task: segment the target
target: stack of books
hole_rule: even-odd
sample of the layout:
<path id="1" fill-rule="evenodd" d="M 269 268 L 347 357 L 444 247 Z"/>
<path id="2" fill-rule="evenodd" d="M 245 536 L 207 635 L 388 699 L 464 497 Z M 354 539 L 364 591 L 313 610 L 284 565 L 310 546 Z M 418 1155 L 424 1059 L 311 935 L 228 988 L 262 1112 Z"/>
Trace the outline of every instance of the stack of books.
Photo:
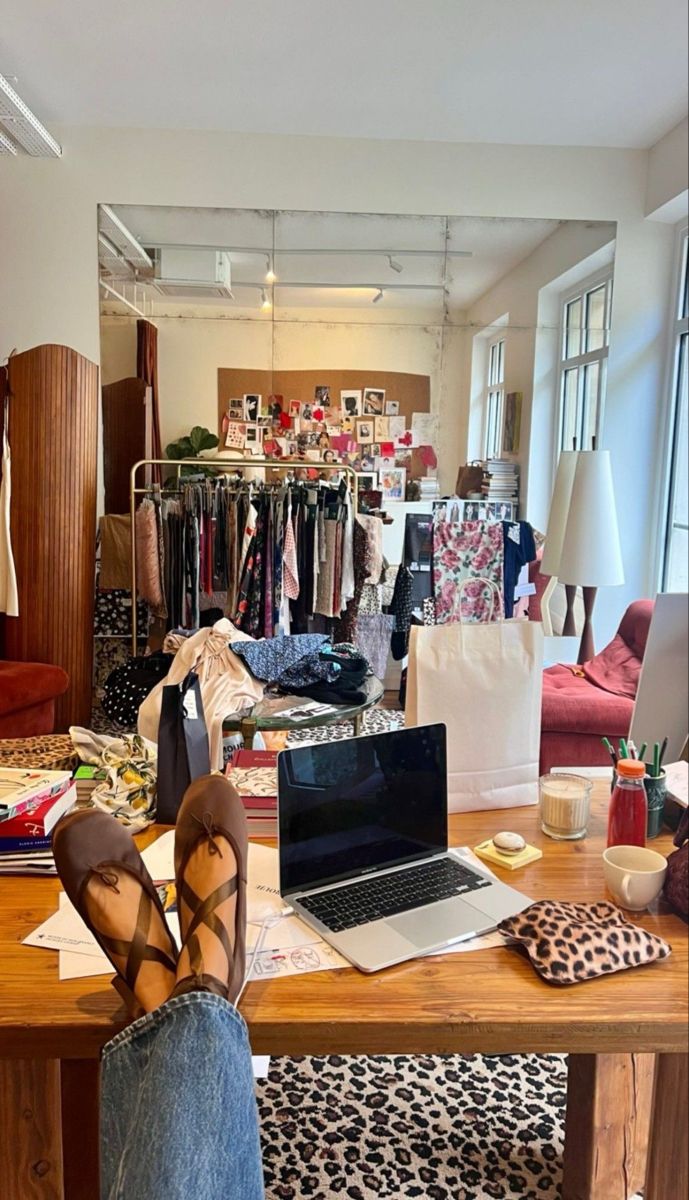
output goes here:
<path id="1" fill-rule="evenodd" d="M 226 768 L 226 776 L 238 791 L 244 805 L 250 838 L 277 838 L 277 753 L 270 751 L 240 749 L 235 751 Z"/>
<path id="2" fill-rule="evenodd" d="M 76 787 L 77 800 L 80 806 L 86 806 L 90 800 L 91 794 L 99 782 L 107 778 L 107 770 L 88 764 L 81 764 L 75 771 L 73 781 Z"/>
<path id="3" fill-rule="evenodd" d="M 486 461 L 483 472 L 482 489 L 481 489 L 484 499 L 492 501 L 519 502 L 519 470 L 517 464 L 506 460 L 493 458 Z"/>
<path id="4" fill-rule="evenodd" d="M 437 476 L 422 477 L 417 480 L 419 487 L 419 499 L 423 501 L 434 500 L 440 498 L 440 493 L 439 482 Z"/>
<path id="5" fill-rule="evenodd" d="M 60 817 L 76 803 L 77 792 L 69 771 L 36 770 L 16 768 L 0 768 L 0 874 L 21 874 L 52 875 L 56 873 L 51 847 L 51 834 Z"/>

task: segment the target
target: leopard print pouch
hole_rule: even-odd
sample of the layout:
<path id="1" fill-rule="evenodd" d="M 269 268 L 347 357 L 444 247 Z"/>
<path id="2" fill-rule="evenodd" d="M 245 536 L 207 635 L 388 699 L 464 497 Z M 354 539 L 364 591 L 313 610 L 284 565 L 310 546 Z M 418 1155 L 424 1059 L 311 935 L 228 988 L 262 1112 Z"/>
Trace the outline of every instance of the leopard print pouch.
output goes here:
<path id="1" fill-rule="evenodd" d="M 498 927 L 501 932 L 524 947 L 534 968 L 547 982 L 557 984 L 572 984 L 666 958 L 671 954 L 671 948 L 665 941 L 629 922 L 615 905 L 604 901 L 590 904 L 553 901 L 536 901 L 522 912 L 501 922 Z"/>

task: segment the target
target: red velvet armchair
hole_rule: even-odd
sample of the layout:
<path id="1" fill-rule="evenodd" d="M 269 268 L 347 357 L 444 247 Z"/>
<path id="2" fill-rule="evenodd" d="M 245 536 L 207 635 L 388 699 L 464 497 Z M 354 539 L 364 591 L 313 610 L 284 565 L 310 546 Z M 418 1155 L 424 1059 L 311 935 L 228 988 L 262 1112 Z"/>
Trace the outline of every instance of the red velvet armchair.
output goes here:
<path id="1" fill-rule="evenodd" d="M 557 766 L 609 765 L 609 755 L 601 743 L 603 735 L 616 739 L 628 736 L 641 667 L 654 605 L 650 599 L 633 602 L 626 610 L 615 637 L 603 651 L 581 667 L 558 664 L 544 670 L 543 687 L 540 768 L 542 774 Z"/>
<path id="2" fill-rule="evenodd" d="M 12 662 L 0 659 L 0 739 L 27 737 L 53 733 L 55 720 L 55 698 L 65 692 L 69 684 L 69 677 L 62 667 L 40 663 Z"/>

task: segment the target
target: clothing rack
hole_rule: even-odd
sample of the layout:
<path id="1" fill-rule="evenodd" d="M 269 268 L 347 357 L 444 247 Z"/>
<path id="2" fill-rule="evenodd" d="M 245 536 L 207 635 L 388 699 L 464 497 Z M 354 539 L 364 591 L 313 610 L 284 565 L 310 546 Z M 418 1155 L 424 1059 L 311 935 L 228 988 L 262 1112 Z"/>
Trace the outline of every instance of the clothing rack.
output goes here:
<path id="1" fill-rule="evenodd" d="M 348 465 L 337 463 L 281 462 L 280 460 L 251 457 L 234 459 L 224 458 L 182 459 L 176 460 L 148 458 L 137 461 L 132 467 L 130 473 L 131 582 L 132 598 L 132 624 L 131 629 L 132 655 L 136 656 L 138 647 L 136 601 L 137 593 L 137 573 L 135 524 L 137 496 L 159 494 L 165 490 L 154 484 L 139 486 L 137 482 L 137 474 L 141 468 L 163 466 L 175 471 L 179 486 L 182 466 L 193 466 L 198 468 L 213 467 L 223 468 L 223 474 L 232 474 L 235 470 L 243 468 L 260 468 L 288 472 L 316 470 L 320 473 L 335 473 L 351 477 L 351 495 L 354 515 L 358 510 L 358 481 L 356 472 Z M 304 483 L 317 482 L 306 479 Z"/>

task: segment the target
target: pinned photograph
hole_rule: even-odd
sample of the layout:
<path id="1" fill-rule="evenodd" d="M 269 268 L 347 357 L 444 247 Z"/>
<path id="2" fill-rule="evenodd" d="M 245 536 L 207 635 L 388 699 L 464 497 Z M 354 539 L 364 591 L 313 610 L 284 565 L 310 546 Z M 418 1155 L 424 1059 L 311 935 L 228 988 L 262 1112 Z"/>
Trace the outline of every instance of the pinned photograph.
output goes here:
<path id="1" fill-rule="evenodd" d="M 304 402 L 301 406 L 301 419 L 304 421 L 309 421 L 313 420 L 313 405 L 308 402 Z"/>
<path id="2" fill-rule="evenodd" d="M 360 468 L 362 472 L 369 472 L 374 470 L 375 464 L 373 457 L 367 453 L 361 454 L 360 463 Z"/>
<path id="3" fill-rule="evenodd" d="M 242 398 L 238 398 L 229 400 L 228 405 L 227 413 L 229 421 L 234 422 L 242 422 L 244 419 L 244 402 Z"/>
<path id="4" fill-rule="evenodd" d="M 379 473 L 380 486 L 383 494 L 383 501 L 397 501 L 404 500 L 405 496 L 406 480 L 406 469 L 395 467 Z"/>
<path id="5" fill-rule="evenodd" d="M 245 394 L 243 398 L 244 406 L 244 418 L 247 423 L 255 423 L 260 413 L 262 398 L 261 394 Z"/>
<path id="6" fill-rule="evenodd" d="M 301 403 L 297 400 L 293 399 L 289 401 L 289 416 L 293 418 L 299 418 L 301 414 Z"/>
<path id="7" fill-rule="evenodd" d="M 314 392 L 314 398 L 316 405 L 322 408 L 326 408 L 330 406 L 330 387 L 327 385 L 316 385 Z"/>
<path id="8" fill-rule="evenodd" d="M 390 437 L 389 426 L 389 418 L 385 416 L 376 416 L 374 423 L 374 428 L 375 438 L 377 442 L 384 442 L 388 441 Z"/>
<path id="9" fill-rule="evenodd" d="M 387 417 L 388 425 L 388 436 L 389 440 L 395 442 L 404 435 L 406 427 L 405 424 L 405 418 L 402 416 Z"/>
<path id="10" fill-rule="evenodd" d="M 262 451 L 264 428 L 256 424 L 246 426 L 245 448 L 253 454 L 260 455 Z"/>
<path id="11" fill-rule="evenodd" d="M 370 388 L 363 389 L 363 416 L 382 416 L 384 413 L 385 399 L 385 390 Z"/>
<path id="12" fill-rule="evenodd" d="M 242 450 L 245 445 L 246 427 L 245 423 L 231 422 L 228 426 L 224 445 L 228 448 Z"/>
<path id="13" fill-rule="evenodd" d="M 378 477 L 376 472 L 356 473 L 357 483 L 358 489 L 360 492 L 377 490 L 378 484 Z"/>
<path id="14" fill-rule="evenodd" d="M 362 391 L 360 390 L 341 390 L 340 395 L 340 405 L 343 416 L 352 417 L 362 416 Z"/>
<path id="15" fill-rule="evenodd" d="M 356 418 L 349 416 L 343 414 L 341 421 L 341 429 L 343 433 L 354 433 L 356 430 Z"/>
<path id="16" fill-rule="evenodd" d="M 396 400 L 386 400 L 384 410 L 386 416 L 399 416 L 400 403 Z"/>
<path id="17" fill-rule="evenodd" d="M 371 444 L 374 440 L 374 425 L 372 420 L 360 419 L 357 422 L 357 441 L 361 444 Z"/>

